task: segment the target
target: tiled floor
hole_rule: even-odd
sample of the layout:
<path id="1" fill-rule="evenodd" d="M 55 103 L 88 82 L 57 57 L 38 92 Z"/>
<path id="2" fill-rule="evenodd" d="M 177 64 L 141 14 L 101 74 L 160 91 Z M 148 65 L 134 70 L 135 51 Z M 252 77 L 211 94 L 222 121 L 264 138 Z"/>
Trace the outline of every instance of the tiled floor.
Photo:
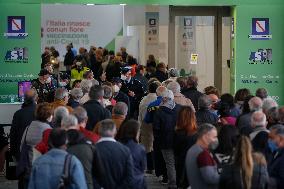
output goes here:
<path id="1" fill-rule="evenodd" d="M 166 189 L 166 186 L 161 185 L 158 181 L 157 177 L 156 177 L 153 175 L 151 175 L 147 174 L 146 176 L 147 186 L 148 184 L 148 189 Z M 17 183 L 16 181 L 12 181 L 6 180 L 4 176 L 0 176 L 0 189 L 17 189 Z"/>

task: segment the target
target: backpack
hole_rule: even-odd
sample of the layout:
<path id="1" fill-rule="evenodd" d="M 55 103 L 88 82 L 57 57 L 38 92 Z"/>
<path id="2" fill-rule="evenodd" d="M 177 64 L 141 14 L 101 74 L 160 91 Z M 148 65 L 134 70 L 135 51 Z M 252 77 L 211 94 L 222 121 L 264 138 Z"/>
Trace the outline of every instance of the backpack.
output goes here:
<path id="1" fill-rule="evenodd" d="M 71 163 L 72 155 L 68 154 L 65 156 L 64 169 L 63 167 L 63 172 L 59 181 L 59 183 L 57 189 L 65 189 L 69 186 L 71 182 L 70 175 L 70 171 Z"/>

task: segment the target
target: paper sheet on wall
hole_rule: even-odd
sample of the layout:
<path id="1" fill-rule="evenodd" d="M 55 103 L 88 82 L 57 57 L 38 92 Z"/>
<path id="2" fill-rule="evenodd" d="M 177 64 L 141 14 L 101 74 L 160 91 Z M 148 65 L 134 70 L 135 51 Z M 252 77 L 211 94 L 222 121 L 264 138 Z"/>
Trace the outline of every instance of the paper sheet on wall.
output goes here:
<path id="1" fill-rule="evenodd" d="M 198 62 L 198 54 L 191 54 L 190 59 L 190 64 L 192 64 L 196 65 Z"/>

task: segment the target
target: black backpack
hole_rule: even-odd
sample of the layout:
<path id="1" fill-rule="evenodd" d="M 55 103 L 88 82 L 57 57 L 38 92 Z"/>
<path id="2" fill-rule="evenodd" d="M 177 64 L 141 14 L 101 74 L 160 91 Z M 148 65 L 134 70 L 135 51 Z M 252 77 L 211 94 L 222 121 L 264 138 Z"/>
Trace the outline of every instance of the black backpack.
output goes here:
<path id="1" fill-rule="evenodd" d="M 65 189 L 69 186 L 71 182 L 70 175 L 70 170 L 72 155 L 68 154 L 67 154 L 65 158 L 64 166 L 63 171 L 63 172 L 59 181 L 59 183 L 57 189 Z"/>

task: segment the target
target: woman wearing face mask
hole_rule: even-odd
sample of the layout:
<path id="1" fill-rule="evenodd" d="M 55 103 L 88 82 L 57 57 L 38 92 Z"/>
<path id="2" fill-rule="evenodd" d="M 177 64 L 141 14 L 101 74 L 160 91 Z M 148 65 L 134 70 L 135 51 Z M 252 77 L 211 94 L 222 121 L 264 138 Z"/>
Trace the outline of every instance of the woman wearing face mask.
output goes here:
<path id="1" fill-rule="evenodd" d="M 23 134 L 21 142 L 21 152 L 20 156 L 23 157 L 28 157 L 30 162 L 31 162 L 33 158 L 31 154 L 32 154 L 32 150 L 35 145 L 39 143 L 42 139 L 43 134 L 45 130 L 50 129 L 51 129 L 50 122 L 52 121 L 53 115 L 53 109 L 51 105 L 51 104 L 45 102 L 37 105 L 35 113 L 35 121 L 32 121 L 30 125 L 26 128 Z M 20 167 L 26 166 L 28 165 L 21 165 L 21 161 L 19 161 L 17 166 L 18 166 L 17 170 L 19 175 L 20 175 L 19 184 L 23 186 L 27 186 L 25 185 L 28 184 L 28 178 L 30 174 L 29 169 L 30 171 L 31 166 L 25 170 L 21 171 Z M 23 147 L 25 147 L 25 150 L 23 150 Z"/>
<path id="2" fill-rule="evenodd" d="M 220 178 L 219 189 L 264 189 L 268 181 L 268 175 L 266 165 L 266 161 L 263 155 L 259 153 L 252 153 L 252 146 L 249 138 L 245 136 L 241 136 L 240 140 L 239 140 L 237 145 L 233 163 L 227 167 L 223 169 L 223 171 Z"/>

